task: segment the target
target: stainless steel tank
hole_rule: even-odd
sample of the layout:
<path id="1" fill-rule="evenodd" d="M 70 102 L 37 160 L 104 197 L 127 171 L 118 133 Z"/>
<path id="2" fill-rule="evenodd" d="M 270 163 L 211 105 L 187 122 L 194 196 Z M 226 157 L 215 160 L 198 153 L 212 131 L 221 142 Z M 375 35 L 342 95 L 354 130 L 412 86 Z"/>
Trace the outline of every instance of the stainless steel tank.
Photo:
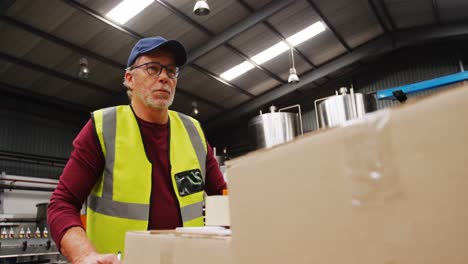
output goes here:
<path id="1" fill-rule="evenodd" d="M 254 149 L 267 148 L 293 140 L 297 136 L 303 133 L 302 124 L 302 120 L 300 106 L 296 105 L 294 106 L 288 107 L 281 109 L 277 113 L 274 106 L 270 107 L 270 113 L 261 114 L 251 119 L 248 124 L 249 138 Z M 288 112 L 282 112 L 280 111 L 299 106 L 299 114 Z"/>
<path id="2" fill-rule="evenodd" d="M 375 100 L 372 95 L 359 93 L 355 93 L 351 87 L 351 94 L 347 94 L 347 88 L 343 87 L 340 90 L 340 94 L 336 93 L 336 95 L 316 100 L 315 106 L 316 112 L 317 127 L 319 128 L 334 127 L 344 123 L 344 122 L 364 116 L 365 114 L 376 110 L 376 105 Z"/>

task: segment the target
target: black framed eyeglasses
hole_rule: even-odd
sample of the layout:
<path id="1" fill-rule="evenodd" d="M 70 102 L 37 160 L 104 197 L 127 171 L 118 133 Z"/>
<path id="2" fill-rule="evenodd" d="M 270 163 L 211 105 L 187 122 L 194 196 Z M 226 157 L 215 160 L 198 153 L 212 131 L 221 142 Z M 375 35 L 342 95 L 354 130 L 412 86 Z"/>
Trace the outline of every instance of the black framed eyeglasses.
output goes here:
<path id="1" fill-rule="evenodd" d="M 139 68 L 144 67 L 149 76 L 159 76 L 164 68 L 166 69 L 166 73 L 168 77 L 172 79 L 176 79 L 178 77 L 179 73 L 179 67 L 178 67 L 174 65 L 163 65 L 157 62 L 148 62 L 143 64 L 135 66 L 128 67 L 126 70 L 131 70 Z"/>

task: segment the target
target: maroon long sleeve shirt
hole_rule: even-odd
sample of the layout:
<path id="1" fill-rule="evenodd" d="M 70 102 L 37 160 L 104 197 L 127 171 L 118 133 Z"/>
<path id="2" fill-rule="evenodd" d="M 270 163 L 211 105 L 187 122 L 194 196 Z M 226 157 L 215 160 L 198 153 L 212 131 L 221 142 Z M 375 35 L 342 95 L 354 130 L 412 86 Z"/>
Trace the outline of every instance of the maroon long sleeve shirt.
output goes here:
<path id="1" fill-rule="evenodd" d="M 67 229 L 76 226 L 82 226 L 80 218 L 80 211 L 83 204 L 90 192 L 101 176 L 105 163 L 104 157 L 91 120 L 89 120 L 77 136 L 73 142 L 73 150 L 60 178 L 58 185 L 51 198 L 48 208 L 48 223 L 52 237 L 58 246 Z M 182 225 L 178 201 L 174 192 L 169 169 L 168 146 L 168 125 L 160 125 L 147 122 L 137 118 L 147 154 L 153 165 L 152 178 L 152 189 L 150 201 L 149 229 L 173 229 Z M 226 187 L 225 181 L 214 156 L 212 148 L 208 145 L 206 164 L 205 192 L 209 195 L 221 194 Z"/>

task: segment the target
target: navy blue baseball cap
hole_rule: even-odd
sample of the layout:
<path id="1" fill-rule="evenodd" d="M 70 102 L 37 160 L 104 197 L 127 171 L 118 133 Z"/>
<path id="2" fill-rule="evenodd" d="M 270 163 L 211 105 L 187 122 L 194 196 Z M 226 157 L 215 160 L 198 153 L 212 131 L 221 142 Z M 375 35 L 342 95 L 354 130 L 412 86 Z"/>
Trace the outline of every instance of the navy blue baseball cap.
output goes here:
<path id="1" fill-rule="evenodd" d="M 168 40 L 159 36 L 155 36 L 157 37 L 152 37 L 140 39 L 135 45 L 132 50 L 129 56 L 127 66 L 128 67 L 132 66 L 133 64 L 139 56 L 146 53 L 159 48 L 163 48 L 167 50 L 173 54 L 175 59 L 176 65 L 180 67 L 186 63 L 187 59 L 187 54 L 185 49 L 183 45 L 179 42 L 175 40 Z"/>

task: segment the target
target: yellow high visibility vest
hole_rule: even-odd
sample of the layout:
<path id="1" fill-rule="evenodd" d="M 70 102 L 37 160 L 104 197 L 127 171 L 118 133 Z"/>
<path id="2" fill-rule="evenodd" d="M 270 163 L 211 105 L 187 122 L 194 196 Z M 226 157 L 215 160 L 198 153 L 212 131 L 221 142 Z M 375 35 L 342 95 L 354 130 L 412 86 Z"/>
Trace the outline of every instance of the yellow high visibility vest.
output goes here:
<path id="1" fill-rule="evenodd" d="M 126 105 L 97 110 L 92 115 L 92 119 L 105 159 L 105 166 L 102 176 L 95 186 L 88 197 L 87 218 L 87 234 L 99 253 L 115 253 L 124 251 L 125 233 L 129 231 L 147 230 L 150 210 L 150 198 L 152 187 L 152 165 L 146 155 L 140 130 L 135 116 L 130 106 Z M 205 138 L 199 123 L 194 118 L 169 110 L 169 127 L 170 131 L 169 150 L 170 172 L 174 190 L 179 203 L 183 226 L 200 226 L 204 225 L 202 211 L 204 199 L 204 185 L 207 147 Z"/>

